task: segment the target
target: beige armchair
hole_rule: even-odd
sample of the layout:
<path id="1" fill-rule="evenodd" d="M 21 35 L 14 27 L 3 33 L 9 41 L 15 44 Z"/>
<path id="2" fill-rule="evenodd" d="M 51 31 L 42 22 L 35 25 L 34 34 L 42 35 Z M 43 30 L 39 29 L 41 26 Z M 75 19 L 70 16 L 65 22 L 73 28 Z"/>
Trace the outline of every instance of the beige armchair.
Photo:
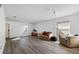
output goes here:
<path id="1" fill-rule="evenodd" d="M 68 47 L 79 47 L 79 36 L 68 36 L 66 37 L 59 35 L 60 44 L 64 45 Z"/>

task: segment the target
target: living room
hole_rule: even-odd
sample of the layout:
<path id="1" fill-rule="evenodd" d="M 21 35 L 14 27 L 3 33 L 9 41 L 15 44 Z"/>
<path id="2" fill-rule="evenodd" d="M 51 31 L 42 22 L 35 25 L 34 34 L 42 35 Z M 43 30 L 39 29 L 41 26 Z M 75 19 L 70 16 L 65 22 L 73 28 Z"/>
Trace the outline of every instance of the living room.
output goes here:
<path id="1" fill-rule="evenodd" d="M 78 38 L 79 34 L 79 28 L 77 26 L 79 25 L 78 21 L 79 23 L 78 17 L 79 19 L 79 4 L 73 5 L 75 4 L 68 5 L 70 4 L 5 4 L 1 5 L 1 12 L 4 12 L 0 15 L 3 15 L 3 18 L 5 18 L 4 21 L 5 24 L 6 22 L 6 29 L 5 27 L 6 31 L 5 35 L 7 39 L 8 40 L 1 40 L 1 42 L 3 42 L 1 46 L 2 46 L 2 49 L 1 53 L 8 54 L 75 54 L 79 53 L 79 42 Z M 2 21 L 0 22 L 3 22 L 3 20 L 1 17 Z M 3 32 L 3 30 L 0 31 Z M 6 14 L 4 15 L 2 14 Z M 56 52 L 55 50 L 56 48 Z M 4 33 L 3 34 L 4 36 Z"/>

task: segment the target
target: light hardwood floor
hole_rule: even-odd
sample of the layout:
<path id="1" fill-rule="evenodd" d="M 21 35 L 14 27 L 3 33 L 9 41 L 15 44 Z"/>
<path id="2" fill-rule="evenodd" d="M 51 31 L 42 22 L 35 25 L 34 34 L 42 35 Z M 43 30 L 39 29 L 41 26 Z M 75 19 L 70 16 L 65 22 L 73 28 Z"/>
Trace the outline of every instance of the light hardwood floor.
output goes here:
<path id="1" fill-rule="evenodd" d="M 51 41 L 47 41 L 39 39 L 35 37 L 23 37 L 21 38 L 19 39 L 21 40 L 7 40 L 4 50 L 3 54 L 78 54 L 79 52 L 79 48 L 68 48 L 64 46 L 63 46 L 58 43 Z"/>

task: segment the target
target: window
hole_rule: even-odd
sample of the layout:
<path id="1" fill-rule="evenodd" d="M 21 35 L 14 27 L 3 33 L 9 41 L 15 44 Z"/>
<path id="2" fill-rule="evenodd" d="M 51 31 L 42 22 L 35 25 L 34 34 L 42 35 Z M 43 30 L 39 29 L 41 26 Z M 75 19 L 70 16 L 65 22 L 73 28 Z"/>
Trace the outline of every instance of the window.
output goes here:
<path id="1" fill-rule="evenodd" d="M 64 33 L 65 35 L 69 35 L 70 33 L 70 22 L 68 21 L 64 22 L 62 22 L 58 23 L 58 31 L 60 31 Z"/>

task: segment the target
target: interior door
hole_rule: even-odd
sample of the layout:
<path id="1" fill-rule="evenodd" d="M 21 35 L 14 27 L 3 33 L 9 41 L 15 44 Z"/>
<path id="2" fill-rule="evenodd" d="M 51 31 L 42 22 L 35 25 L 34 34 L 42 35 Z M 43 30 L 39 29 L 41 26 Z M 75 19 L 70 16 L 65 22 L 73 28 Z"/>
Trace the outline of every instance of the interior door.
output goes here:
<path id="1" fill-rule="evenodd" d="M 6 38 L 10 38 L 10 24 L 6 23 Z"/>

